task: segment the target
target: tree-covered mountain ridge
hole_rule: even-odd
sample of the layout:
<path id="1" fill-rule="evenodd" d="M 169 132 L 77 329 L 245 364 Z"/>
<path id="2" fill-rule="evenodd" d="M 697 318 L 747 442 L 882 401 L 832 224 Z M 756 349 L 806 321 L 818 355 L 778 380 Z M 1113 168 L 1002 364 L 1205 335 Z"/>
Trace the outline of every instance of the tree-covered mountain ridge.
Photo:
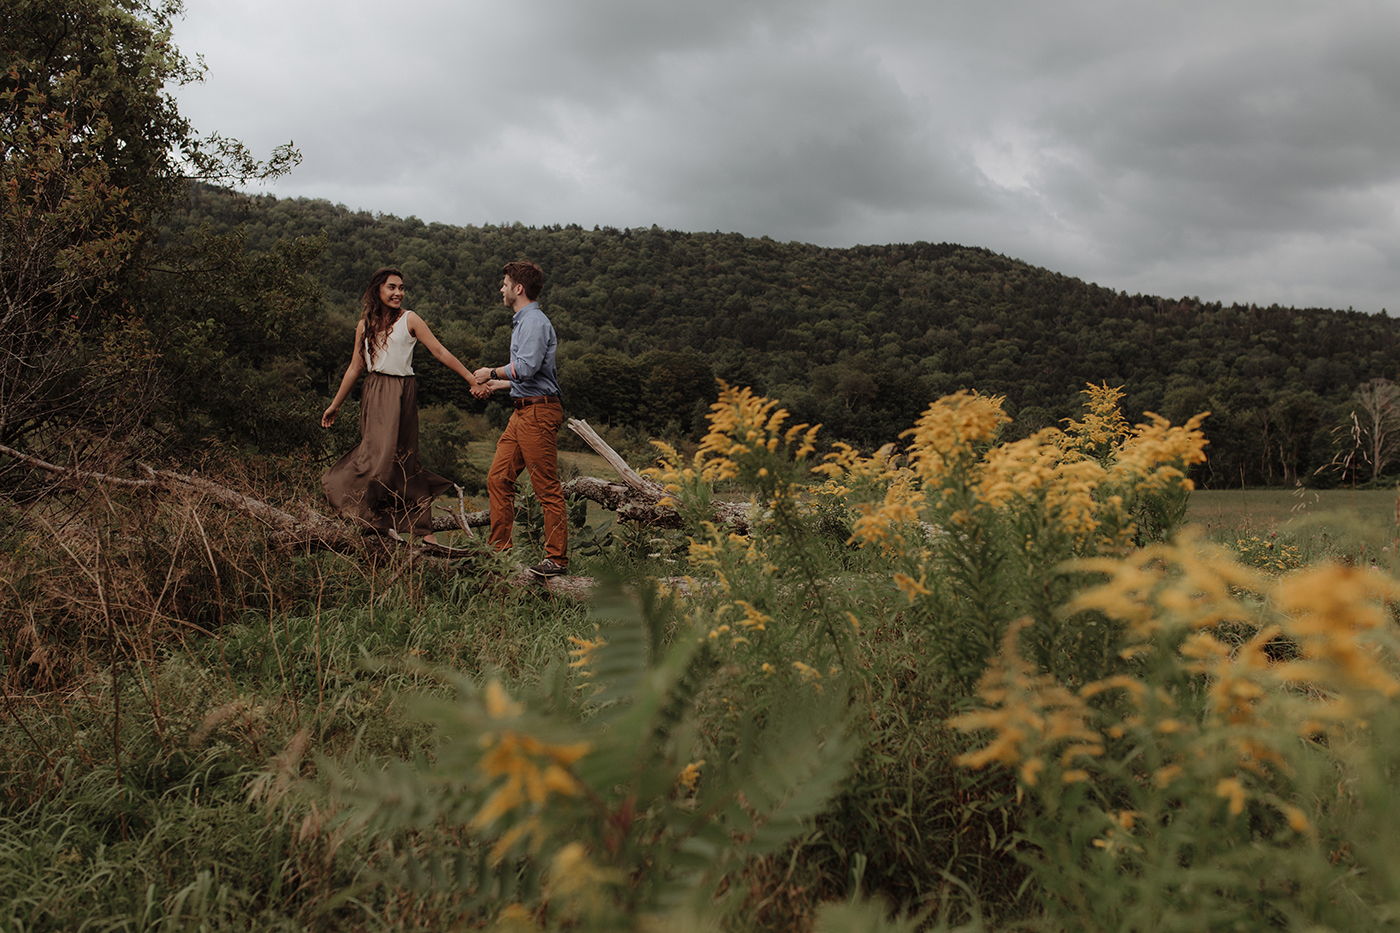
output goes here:
<path id="1" fill-rule="evenodd" d="M 322 287 L 329 316 L 352 327 L 362 284 L 375 267 L 392 263 L 405 271 L 413 307 L 468 355 L 492 363 L 505 358 L 510 318 L 496 298 L 503 263 L 529 257 L 546 270 L 545 305 L 559 333 L 561 368 L 569 408 L 587 416 L 652 431 L 691 430 L 714 394 L 697 388 L 719 378 L 780 398 L 799 420 L 825 423 L 824 435 L 870 446 L 896 437 L 932 399 L 965 387 L 1004 396 L 1021 435 L 1079 412 L 1086 383 L 1124 385 L 1129 418 L 1154 410 L 1177 422 L 1208 409 L 1211 462 L 1199 474 L 1206 483 L 1293 482 L 1335 457 L 1334 427 L 1346 420 L 1358 385 L 1400 373 L 1400 323 L 1388 316 L 1315 308 L 1267 307 L 1127 294 L 974 247 L 928 242 L 835 248 L 724 233 L 508 224 L 456 226 L 358 211 L 318 199 L 241 196 L 202 185 L 165 222 L 170 237 L 205 225 L 214 234 L 242 229 L 249 251 L 264 251 L 291 237 L 324 237 L 324 249 L 309 271 Z"/>

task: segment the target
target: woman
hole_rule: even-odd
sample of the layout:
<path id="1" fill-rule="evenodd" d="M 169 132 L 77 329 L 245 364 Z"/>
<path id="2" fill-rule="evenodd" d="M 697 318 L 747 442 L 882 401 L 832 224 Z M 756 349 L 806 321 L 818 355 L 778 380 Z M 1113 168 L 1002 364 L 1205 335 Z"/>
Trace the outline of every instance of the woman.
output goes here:
<path id="1" fill-rule="evenodd" d="M 363 314 L 357 326 L 352 358 L 333 401 L 321 416 L 322 427 L 330 427 L 360 374 L 369 369 L 362 395 L 360 420 L 361 442 L 326 472 L 321 481 L 332 506 L 364 523 L 368 529 L 399 539 L 399 532 L 414 534 L 435 545 L 430 513 L 433 499 L 453 486 L 452 482 L 425 469 L 419 461 L 416 381 L 411 364 L 414 345 L 421 341 L 436 359 L 471 383 L 474 393 L 488 390 L 436 339 L 424 321 L 413 312 L 401 308 L 405 295 L 404 277 L 397 269 L 386 267 L 375 271 L 362 296 Z"/>

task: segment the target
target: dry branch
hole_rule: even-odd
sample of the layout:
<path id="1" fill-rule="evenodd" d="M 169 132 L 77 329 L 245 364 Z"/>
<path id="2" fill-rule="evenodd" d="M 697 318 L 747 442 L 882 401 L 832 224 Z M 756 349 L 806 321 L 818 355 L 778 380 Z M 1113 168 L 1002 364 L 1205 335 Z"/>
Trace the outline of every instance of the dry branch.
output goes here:
<path id="1" fill-rule="evenodd" d="M 618 514 L 620 519 L 665 528 L 681 528 L 682 520 L 673 507 L 659 504 L 669 496 L 664 487 L 637 474 L 584 420 L 568 419 L 567 426 L 618 471 L 625 487 L 584 476 L 571 482 L 577 485 L 575 494 L 598 502 Z M 746 503 L 718 502 L 714 502 L 714 520 L 719 524 L 727 525 L 741 535 L 749 532 L 748 507 Z"/>

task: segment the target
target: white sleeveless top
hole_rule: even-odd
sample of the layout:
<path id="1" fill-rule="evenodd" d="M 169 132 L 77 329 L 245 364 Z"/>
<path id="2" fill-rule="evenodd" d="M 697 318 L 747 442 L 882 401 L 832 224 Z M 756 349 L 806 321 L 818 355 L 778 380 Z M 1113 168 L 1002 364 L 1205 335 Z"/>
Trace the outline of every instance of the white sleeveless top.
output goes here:
<path id="1" fill-rule="evenodd" d="M 389 334 L 378 354 L 372 354 L 368 338 L 365 339 L 365 358 L 370 361 L 369 371 L 396 376 L 411 376 L 415 374 L 412 368 L 412 354 L 417 341 L 409 331 L 407 318 L 409 311 L 403 310 L 391 329 Z"/>

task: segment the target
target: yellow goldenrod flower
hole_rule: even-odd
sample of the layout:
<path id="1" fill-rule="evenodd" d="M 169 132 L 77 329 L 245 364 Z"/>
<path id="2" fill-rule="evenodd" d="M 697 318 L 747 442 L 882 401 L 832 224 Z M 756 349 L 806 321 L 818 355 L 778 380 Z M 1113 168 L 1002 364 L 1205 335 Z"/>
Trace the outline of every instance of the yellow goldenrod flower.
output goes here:
<path id="1" fill-rule="evenodd" d="M 833 444 L 833 451 L 824 456 L 825 463 L 813 468 L 813 472 L 828 476 L 833 480 L 840 477 L 846 477 L 854 481 L 869 481 L 890 478 L 900 473 L 894 452 L 896 444 L 886 443 L 869 458 L 862 457 L 858 450 L 843 442 Z M 809 442 L 804 439 L 804 448 Z M 842 487 L 842 492 L 849 491 Z"/>
<path id="2" fill-rule="evenodd" d="M 1104 850 L 1106 854 L 1114 855 L 1120 850 L 1143 851 L 1139 845 L 1128 841 L 1132 836 L 1117 827 L 1111 827 L 1103 838 L 1097 838 L 1092 841 L 1093 846 Z"/>
<path id="3" fill-rule="evenodd" d="M 988 451 L 981 466 L 976 488 L 979 497 L 988 507 L 1001 508 L 1016 499 L 1022 499 L 1040 495 L 1056 481 L 1062 450 L 1052 443 L 1052 438 L 1061 432 L 1053 428 L 1043 430 L 1028 438 L 999 446 Z"/>
<path id="4" fill-rule="evenodd" d="M 984 748 L 958 756 L 957 763 L 976 769 L 997 761 L 1009 765 L 1024 761 L 1040 760 L 1042 752 L 1064 741 L 1073 752 L 1072 757 L 1101 755 L 1103 745 L 1099 733 L 1088 725 L 1089 710 L 1083 698 L 1069 690 L 1048 675 L 1035 673 L 1030 664 L 1019 655 L 1018 634 L 1030 621 L 1024 619 L 1008 627 L 1000 653 L 984 674 L 977 691 L 987 706 L 949 719 L 951 725 L 964 733 L 991 729 L 994 734 Z M 1022 778 L 1034 778 L 1043 763 L 1029 772 L 1022 770 Z"/>
<path id="5" fill-rule="evenodd" d="M 1081 697 L 1087 699 L 1107 690 L 1114 689 L 1121 689 L 1127 691 L 1136 701 L 1141 702 L 1148 690 L 1147 685 L 1128 675 L 1114 675 L 1089 683 L 1079 691 Z"/>
<path id="6" fill-rule="evenodd" d="M 491 929 L 497 933 L 524 933 L 538 929 L 532 912 L 520 903 L 512 903 L 503 908 L 497 916 L 496 922 Z"/>
<path id="7" fill-rule="evenodd" d="M 489 783 L 505 778 L 470 821 L 475 828 L 484 829 L 506 814 L 527 803 L 537 808 L 543 805 L 550 793 L 571 796 L 579 792 L 578 782 L 567 769 L 591 749 L 588 743 L 556 744 L 546 742 L 524 732 L 507 729 L 483 734 L 479 741 L 485 751 L 477 765 L 483 779 Z M 510 698 L 498 681 L 491 681 L 485 690 L 484 705 L 489 716 L 496 720 L 517 717 L 523 713 L 523 706 Z M 499 852 L 504 853 L 524 831 L 516 827 Z"/>
<path id="8" fill-rule="evenodd" d="M 876 507 L 864 502 L 858 506 L 862 514 L 854 522 L 852 539 L 863 546 L 878 544 L 885 554 L 904 554 L 905 540 L 903 530 L 908 526 L 918 525 L 919 517 L 918 507 L 924 502 L 924 496 L 907 481 L 894 481 L 887 487 L 883 504 Z"/>
<path id="9" fill-rule="evenodd" d="M 553 900 L 561 900 L 578 908 L 586 908 L 596 906 L 602 902 L 607 885 L 620 883 L 623 878 L 622 873 L 615 869 L 604 869 L 592 862 L 588 855 L 587 846 L 575 840 L 562 847 L 552 859 L 545 886 L 545 895 Z"/>
<path id="10" fill-rule="evenodd" d="M 1158 769 L 1153 775 L 1154 782 L 1161 788 L 1165 788 L 1184 773 L 1183 768 L 1175 764 L 1170 764 Z"/>
<path id="11" fill-rule="evenodd" d="M 1106 382 L 1097 387 L 1091 383 L 1081 392 L 1089 397 L 1085 405 L 1087 410 L 1083 422 L 1064 418 L 1067 428 L 1061 437 L 1067 448 L 1090 456 L 1117 443 L 1129 434 L 1128 425 L 1119 408 L 1119 402 L 1123 396 L 1122 387 L 1108 387 Z"/>
<path id="12" fill-rule="evenodd" d="M 693 793 L 700 777 L 701 768 L 705 763 L 705 758 L 685 765 L 677 778 L 677 784 L 688 793 Z"/>
<path id="13" fill-rule="evenodd" d="M 893 576 L 893 582 L 906 596 L 911 604 L 915 602 L 918 595 L 929 596 L 931 592 L 926 585 L 927 574 L 923 574 L 916 581 L 913 577 L 898 571 Z"/>
<path id="14" fill-rule="evenodd" d="M 780 445 L 791 447 L 805 428 L 806 433 L 793 457 L 799 461 L 812 451 L 815 435 L 820 426 L 796 425 L 784 430 L 783 426 L 790 414 L 777 406 L 778 402 L 753 395 L 751 388 L 735 388 L 721 381 L 721 392 L 708 417 L 710 427 L 695 455 L 695 469 L 701 479 L 712 483 L 741 475 L 743 463 L 748 462 L 759 477 L 771 475 L 767 467 L 752 461 L 755 454 L 775 455 Z"/>
<path id="15" fill-rule="evenodd" d="M 927 487 L 938 488 L 955 465 L 970 462 L 975 455 L 974 447 L 991 440 L 1002 425 L 1010 420 L 1002 409 L 1003 397 L 989 397 L 963 390 L 934 402 L 920 417 L 913 428 L 901 433 L 901 438 L 910 437 L 910 458 L 912 467 Z"/>
<path id="16" fill-rule="evenodd" d="M 1228 811 L 1233 815 L 1239 815 L 1243 810 L 1247 795 L 1245 788 L 1236 776 L 1219 780 L 1215 789 L 1216 796 L 1229 799 Z"/>
<path id="17" fill-rule="evenodd" d="M 606 640 L 601 637 L 590 639 L 581 639 L 570 635 L 568 640 L 575 646 L 568 653 L 574 660 L 570 661 L 568 667 L 580 669 L 584 677 L 591 676 L 592 655 L 596 650 L 606 644 Z"/>
<path id="18" fill-rule="evenodd" d="M 1195 415 L 1184 426 L 1172 427 L 1167 419 L 1147 411 L 1152 423 L 1138 425 L 1117 452 L 1112 472 L 1113 482 L 1134 486 L 1141 493 L 1160 492 L 1175 483 L 1188 491 L 1194 487 L 1178 464 L 1188 467 L 1205 461 L 1204 446 L 1208 443 L 1199 427 L 1207 414 Z"/>
<path id="19" fill-rule="evenodd" d="M 1248 613 L 1237 597 L 1238 591 L 1264 592 L 1264 577 L 1236 563 L 1225 549 L 1200 541 L 1192 530 L 1183 532 L 1175 543 L 1150 545 L 1123 559 L 1093 558 L 1070 563 L 1076 569 L 1107 574 L 1108 580 L 1077 595 L 1066 608 L 1070 614 L 1094 609 L 1128 624 L 1136 637 L 1146 642 L 1161 628 L 1179 625 L 1198 629 L 1235 621 L 1248 623 Z"/>
<path id="20" fill-rule="evenodd" d="M 1387 576 L 1331 563 L 1287 575 L 1279 583 L 1278 606 L 1285 615 L 1284 629 L 1301 644 L 1304 659 L 1281 667 L 1280 675 L 1292 680 L 1316 680 L 1341 687 L 1373 691 L 1390 698 L 1400 692 L 1400 685 L 1383 665 L 1377 648 L 1369 641 L 1369 634 L 1387 625 L 1388 611 L 1385 603 L 1400 598 L 1400 585 Z"/>
<path id="21" fill-rule="evenodd" d="M 1294 805 L 1282 804 L 1280 808 L 1292 829 L 1299 833 L 1309 833 L 1312 829 L 1312 824 L 1302 810 Z"/>
<path id="22" fill-rule="evenodd" d="M 511 699 L 499 681 L 491 680 L 485 688 L 485 705 L 488 715 L 493 719 L 513 718 L 520 715 L 523 711 L 523 706 Z"/>
<path id="23" fill-rule="evenodd" d="M 744 617 L 738 620 L 739 624 L 752 631 L 766 631 L 766 623 L 771 622 L 772 618 L 762 612 L 745 600 L 736 600 L 737 604 L 742 607 L 745 613 Z"/>
<path id="24" fill-rule="evenodd" d="M 1090 743 L 1079 743 L 1068 746 L 1061 754 L 1060 761 L 1062 767 L 1068 767 L 1076 758 L 1094 758 L 1101 757 L 1104 752 L 1104 746 L 1099 741 Z"/>

